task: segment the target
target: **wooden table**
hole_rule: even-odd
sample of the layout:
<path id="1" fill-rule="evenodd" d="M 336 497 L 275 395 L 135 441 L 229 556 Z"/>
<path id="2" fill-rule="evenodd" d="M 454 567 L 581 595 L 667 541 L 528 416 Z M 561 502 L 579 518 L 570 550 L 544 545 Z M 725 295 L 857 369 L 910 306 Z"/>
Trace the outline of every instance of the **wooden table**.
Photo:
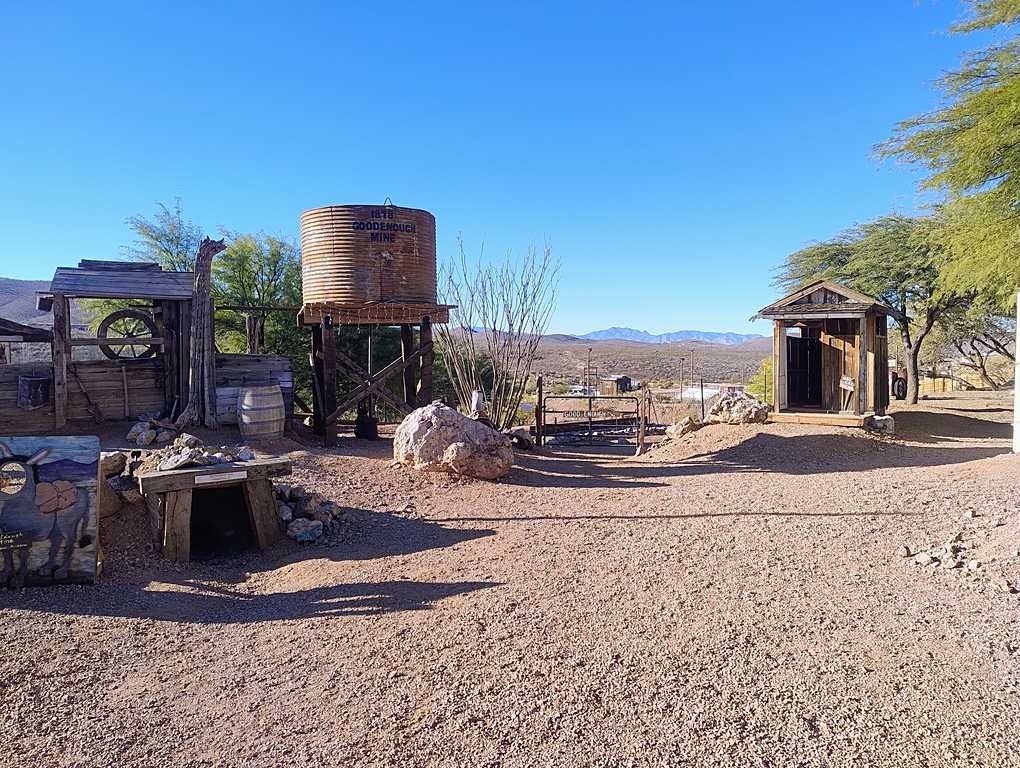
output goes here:
<path id="1" fill-rule="evenodd" d="M 242 485 L 246 504 L 257 543 L 261 550 L 273 545 L 280 537 L 271 477 L 289 475 L 292 468 L 290 460 L 280 459 L 258 459 L 248 461 L 143 473 L 138 475 L 139 489 L 144 496 L 150 515 L 150 526 L 157 549 L 161 549 L 165 559 L 189 563 L 191 546 L 191 510 L 193 493 L 204 488 Z"/>

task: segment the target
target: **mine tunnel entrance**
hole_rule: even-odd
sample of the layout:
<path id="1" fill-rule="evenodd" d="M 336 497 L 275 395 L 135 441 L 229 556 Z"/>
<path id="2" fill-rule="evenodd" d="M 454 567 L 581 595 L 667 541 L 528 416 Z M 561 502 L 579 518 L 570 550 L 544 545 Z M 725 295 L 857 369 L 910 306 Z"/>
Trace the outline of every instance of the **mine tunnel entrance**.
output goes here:
<path id="1" fill-rule="evenodd" d="M 256 548 L 256 538 L 243 486 L 238 484 L 222 487 L 214 487 L 194 490 L 192 498 L 190 539 L 190 555 L 192 560 L 199 561 L 235 556 Z"/>

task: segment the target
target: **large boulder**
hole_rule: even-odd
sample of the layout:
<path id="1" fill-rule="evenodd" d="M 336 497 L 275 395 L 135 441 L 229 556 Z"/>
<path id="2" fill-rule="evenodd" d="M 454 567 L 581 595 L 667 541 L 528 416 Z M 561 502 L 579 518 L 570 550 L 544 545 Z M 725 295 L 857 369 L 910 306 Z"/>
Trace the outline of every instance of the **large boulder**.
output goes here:
<path id="1" fill-rule="evenodd" d="M 394 438 L 394 459 L 398 462 L 425 471 L 442 471 L 488 480 L 499 478 L 512 468 L 514 456 L 510 438 L 483 423 L 470 419 L 457 411 L 440 403 L 434 403 L 411 412 L 397 428 Z"/>
<path id="2" fill-rule="evenodd" d="M 737 424 L 765 423 L 770 409 L 768 405 L 742 392 L 730 392 L 722 395 L 712 407 L 707 422 L 712 423 Z"/>

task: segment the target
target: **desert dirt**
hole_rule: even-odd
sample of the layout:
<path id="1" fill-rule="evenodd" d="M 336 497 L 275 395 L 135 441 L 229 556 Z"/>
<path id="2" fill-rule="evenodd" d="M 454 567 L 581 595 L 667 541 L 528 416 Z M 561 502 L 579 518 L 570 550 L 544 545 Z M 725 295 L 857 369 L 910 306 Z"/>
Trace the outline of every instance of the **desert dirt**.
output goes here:
<path id="1" fill-rule="evenodd" d="M 132 507 L 102 521 L 107 568 L 99 584 L 0 592 L 0 765 L 77 766 L 851 766 L 1020 765 L 1020 596 L 995 588 L 997 577 L 1020 581 L 1020 461 L 1008 453 L 1011 413 L 1006 395 L 944 396 L 898 412 L 896 439 L 872 437 L 853 430 L 786 425 L 711 427 L 638 458 L 564 450 L 519 455 L 520 465 L 498 484 L 419 474 L 390 466 L 389 443 L 346 440 L 329 452 L 287 439 L 262 448 L 291 454 L 297 482 L 347 507 L 347 527 L 339 545 L 302 547 L 288 541 L 266 553 L 220 562 L 177 566 L 152 557 L 140 509 Z M 978 571 L 917 563 L 896 551 L 934 548 L 958 533 L 981 564 Z"/>

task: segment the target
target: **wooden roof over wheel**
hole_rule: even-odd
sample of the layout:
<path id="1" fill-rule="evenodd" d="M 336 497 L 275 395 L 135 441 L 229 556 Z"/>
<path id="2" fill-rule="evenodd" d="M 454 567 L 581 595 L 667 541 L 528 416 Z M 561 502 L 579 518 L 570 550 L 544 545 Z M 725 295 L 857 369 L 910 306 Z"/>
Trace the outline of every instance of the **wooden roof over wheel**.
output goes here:
<path id="1" fill-rule="evenodd" d="M 812 320 L 846 318 L 864 318 L 870 311 L 890 316 L 899 322 L 907 319 L 903 314 L 873 297 L 829 280 L 818 280 L 761 309 L 753 319 L 764 318 L 778 320 Z"/>
<path id="2" fill-rule="evenodd" d="M 48 293 L 80 298 L 111 298 L 169 300 L 191 300 L 194 283 L 194 273 L 165 271 L 159 265 L 135 262 L 82 260 L 77 267 L 57 267 Z M 40 308 L 44 305 L 45 300 L 40 300 Z"/>
<path id="3" fill-rule="evenodd" d="M 51 343 L 53 339 L 52 332 L 47 329 L 26 325 L 2 318 L 0 318 L 0 341 L 34 342 Z"/>

